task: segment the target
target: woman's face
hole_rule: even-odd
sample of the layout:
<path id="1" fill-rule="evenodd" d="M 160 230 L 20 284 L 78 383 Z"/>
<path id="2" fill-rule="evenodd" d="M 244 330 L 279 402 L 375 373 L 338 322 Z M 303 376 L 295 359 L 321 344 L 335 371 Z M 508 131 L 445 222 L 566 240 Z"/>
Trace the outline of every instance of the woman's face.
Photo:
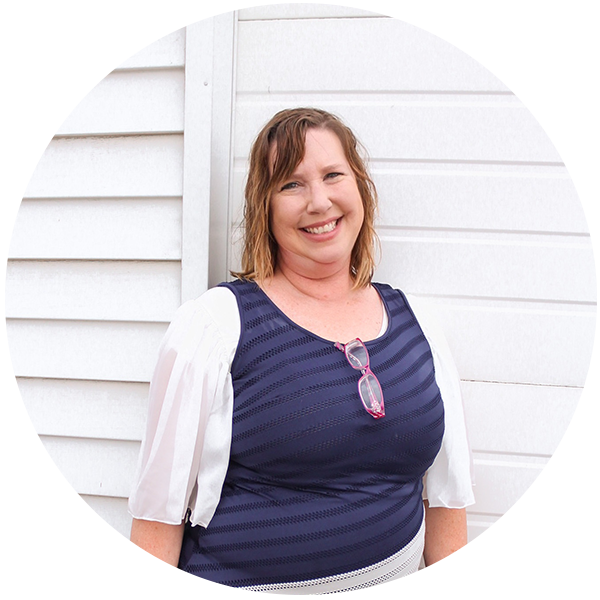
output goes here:
<path id="1" fill-rule="evenodd" d="M 291 176 L 279 184 L 272 195 L 270 213 L 271 231 L 278 245 L 278 266 L 298 267 L 303 270 L 325 272 L 349 266 L 351 253 L 362 225 L 364 217 L 363 205 L 354 174 L 347 160 L 341 143 L 336 134 L 327 129 L 309 129 L 306 134 L 304 157 Z"/>

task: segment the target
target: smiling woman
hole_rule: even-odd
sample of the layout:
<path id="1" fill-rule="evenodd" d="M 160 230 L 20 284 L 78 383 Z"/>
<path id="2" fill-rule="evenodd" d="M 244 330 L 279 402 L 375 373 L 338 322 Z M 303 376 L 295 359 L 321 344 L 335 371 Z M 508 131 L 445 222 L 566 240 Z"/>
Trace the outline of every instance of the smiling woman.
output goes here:
<path id="1" fill-rule="evenodd" d="M 258 135 L 252 150 L 246 191 L 244 268 L 233 283 L 224 283 L 180 307 L 164 339 L 151 386 L 148 426 L 141 452 L 137 482 L 129 504 L 133 520 L 131 539 L 146 550 L 190 573 L 234 587 L 291 594 L 320 594 L 366 587 L 415 572 L 424 556 L 426 565 L 441 559 L 466 544 L 465 506 L 473 503 L 470 464 L 458 378 L 443 338 L 418 304 L 387 284 L 371 283 L 376 237 L 373 228 L 377 197 L 352 133 L 336 116 L 318 109 L 292 109 L 278 112 Z"/>

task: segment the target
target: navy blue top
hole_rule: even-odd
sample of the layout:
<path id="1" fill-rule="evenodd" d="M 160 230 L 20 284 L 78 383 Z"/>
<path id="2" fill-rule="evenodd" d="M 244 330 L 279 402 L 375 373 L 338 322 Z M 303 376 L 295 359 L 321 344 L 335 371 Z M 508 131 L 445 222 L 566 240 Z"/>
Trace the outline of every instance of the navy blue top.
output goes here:
<path id="1" fill-rule="evenodd" d="M 234 406 L 230 462 L 217 511 L 207 528 L 186 524 L 179 568 L 209 580 L 235 587 L 293 582 L 341 574 L 375 564 L 398 552 L 417 534 L 423 519 L 422 478 L 439 451 L 444 430 L 444 408 L 436 381 L 430 347 L 403 293 L 384 284 L 374 284 L 388 313 L 388 328 L 384 335 L 367 343 L 371 368 L 382 385 L 386 416 L 375 420 L 362 406 L 357 387 L 360 371 L 354 370 L 334 344 L 304 329 L 287 318 L 254 282 L 238 281 L 225 284 L 237 297 L 241 321 L 241 335 L 231 369 L 234 393 Z"/>

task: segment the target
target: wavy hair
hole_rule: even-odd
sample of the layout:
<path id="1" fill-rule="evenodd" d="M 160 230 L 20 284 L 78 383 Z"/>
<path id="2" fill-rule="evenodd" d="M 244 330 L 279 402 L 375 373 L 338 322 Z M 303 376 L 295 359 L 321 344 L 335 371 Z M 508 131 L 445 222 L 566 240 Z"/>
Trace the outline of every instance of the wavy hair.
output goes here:
<path id="1" fill-rule="evenodd" d="M 367 171 L 365 150 L 350 129 L 336 116 L 323 110 L 314 108 L 295 108 L 281 111 L 275 114 L 259 133 L 254 142 L 249 156 L 249 171 L 245 189 L 245 202 L 242 226 L 244 230 L 241 272 L 231 272 L 236 278 L 261 281 L 273 275 L 277 260 L 277 244 L 270 230 L 270 203 L 272 195 L 278 185 L 290 176 L 304 157 L 306 132 L 310 129 L 327 129 L 335 133 L 341 143 L 347 160 L 355 176 L 364 211 L 364 220 L 351 254 L 350 273 L 355 288 L 364 287 L 370 283 L 375 267 L 375 246 L 379 247 L 379 240 L 375 231 L 374 223 L 378 199 L 375 186 Z"/>

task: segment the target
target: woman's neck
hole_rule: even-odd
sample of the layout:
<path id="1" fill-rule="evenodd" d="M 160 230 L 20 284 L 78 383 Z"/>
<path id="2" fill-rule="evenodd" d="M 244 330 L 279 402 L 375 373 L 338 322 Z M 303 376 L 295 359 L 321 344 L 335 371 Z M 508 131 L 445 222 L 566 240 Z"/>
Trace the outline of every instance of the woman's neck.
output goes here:
<path id="1" fill-rule="evenodd" d="M 265 289 L 274 286 L 280 288 L 286 288 L 287 292 L 310 299 L 326 301 L 345 299 L 355 291 L 353 287 L 354 283 L 349 272 L 349 265 L 341 269 L 327 273 L 322 273 L 315 275 L 288 268 L 284 263 L 276 267 L 273 277 L 265 285 Z"/>

